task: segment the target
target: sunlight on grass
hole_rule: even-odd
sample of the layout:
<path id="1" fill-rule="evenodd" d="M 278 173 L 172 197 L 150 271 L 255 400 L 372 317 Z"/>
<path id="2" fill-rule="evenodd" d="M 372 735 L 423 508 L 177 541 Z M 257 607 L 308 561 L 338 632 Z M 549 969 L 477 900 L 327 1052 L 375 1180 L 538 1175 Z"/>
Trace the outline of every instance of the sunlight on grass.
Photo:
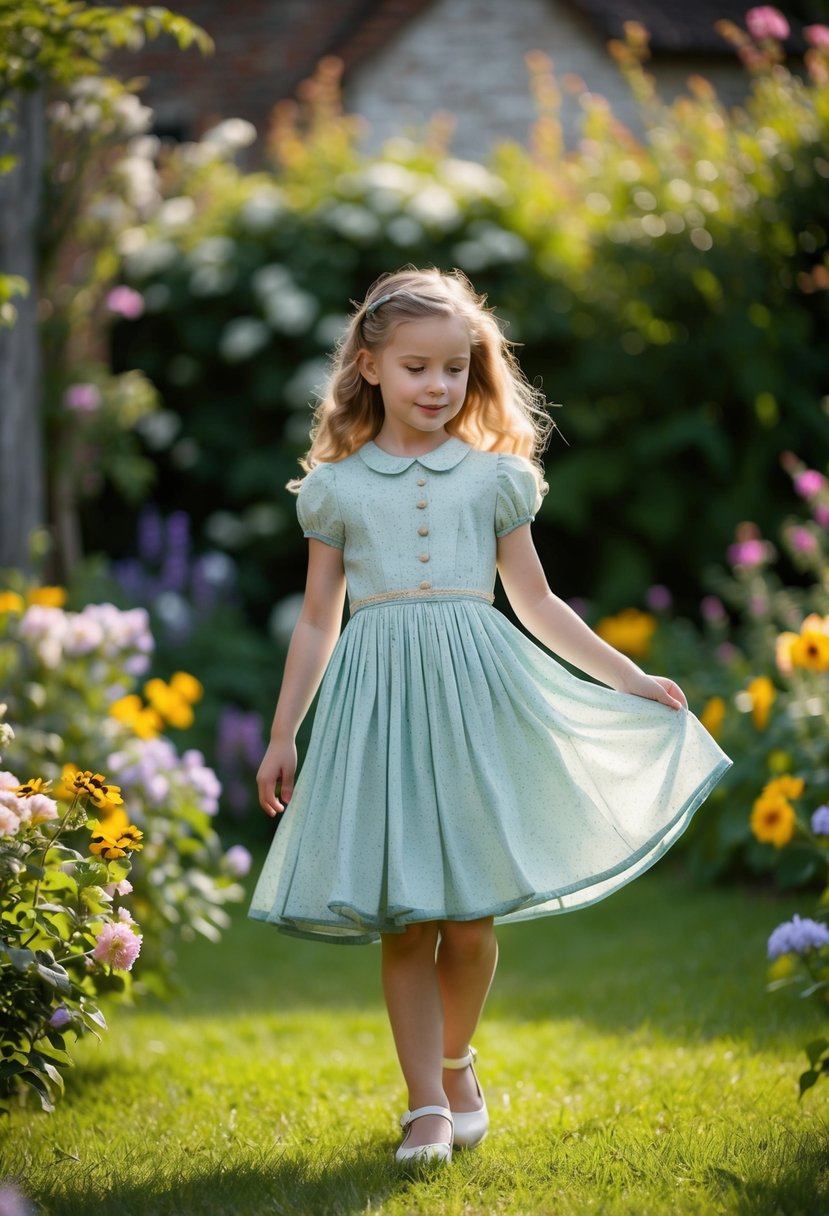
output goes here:
<path id="1" fill-rule="evenodd" d="M 697 891 L 665 868 L 582 914 L 500 930 L 502 962 L 477 1044 L 493 1120 L 491 1135 L 477 1153 L 457 1154 L 452 1169 L 430 1178 L 405 1179 L 390 1166 L 404 1095 L 381 1000 L 378 950 L 299 943 L 239 918 L 223 944 L 193 943 L 182 966 L 188 990 L 171 1005 L 112 1010 L 112 1030 L 103 1043 L 84 1042 L 63 1103 L 51 1119 L 29 1111 L 14 1112 L 5 1149 L 5 1171 L 17 1177 L 45 1216 L 214 1216 L 350 1213 L 562 1214 L 735 1213 L 815 1214 L 829 1208 L 829 1172 L 825 1155 L 829 1086 L 797 1104 L 802 1044 L 824 1028 L 819 1010 L 788 995 L 764 993 L 764 945 L 769 929 L 791 912 L 791 903 L 734 891 Z"/>

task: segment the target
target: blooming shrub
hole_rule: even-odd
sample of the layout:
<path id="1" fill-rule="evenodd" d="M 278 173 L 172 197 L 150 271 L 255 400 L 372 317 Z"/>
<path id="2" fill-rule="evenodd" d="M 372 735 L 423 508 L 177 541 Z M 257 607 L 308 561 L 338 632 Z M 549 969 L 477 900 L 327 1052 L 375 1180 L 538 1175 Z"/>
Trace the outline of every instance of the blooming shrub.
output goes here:
<path id="1" fill-rule="evenodd" d="M 729 113 L 706 81 L 692 77 L 686 95 L 667 106 L 656 97 L 644 67 L 648 39 L 636 28 L 613 50 L 642 106 L 644 141 L 623 129 L 603 101 L 572 82 L 584 111 L 582 139 L 574 150 L 564 149 L 548 64 L 532 60 L 532 82 L 542 108 L 532 148 L 502 147 L 487 166 L 459 161 L 433 132 L 419 144 L 397 139 L 374 158 L 359 152 L 353 120 L 341 114 L 330 63 L 313 83 L 305 109 L 281 108 L 269 139 L 273 163 L 267 172 L 243 175 L 231 161 L 246 130 L 223 123 L 203 141 L 171 152 L 145 219 L 118 237 L 125 285 L 143 298 L 142 316 L 121 319 L 113 336 L 118 366 L 139 367 L 160 391 L 165 410 L 140 424 L 159 471 L 159 501 L 190 511 L 197 543 L 225 550 L 238 563 L 240 587 L 257 620 L 267 617 L 276 587 L 294 590 L 301 584 L 302 551 L 289 498 L 279 496 L 308 434 L 308 402 L 326 379 L 326 355 L 342 329 L 344 312 L 378 273 L 410 261 L 465 268 L 505 318 L 530 378 L 541 377 L 550 396 L 565 403 L 561 426 L 572 445 L 563 461 L 554 443 L 547 462 L 552 486 L 536 527 L 543 551 L 549 545 L 563 594 L 591 594 L 608 611 L 636 601 L 648 582 L 667 581 L 686 607 L 698 595 L 698 572 L 725 548 L 727 520 L 748 516 L 768 532 L 783 492 L 773 468 L 781 444 L 805 450 L 820 426 L 821 361 L 802 358 L 803 349 L 819 349 L 826 333 L 826 232 L 827 53 L 814 35 L 805 81 L 787 71 L 765 22 L 762 36 L 726 27 L 752 71 L 751 95 L 742 109 Z M 101 524 L 90 514 L 85 525 L 92 545 L 105 543 Z"/>
<path id="2" fill-rule="evenodd" d="M 175 672 L 169 680 L 149 679 L 135 692 L 139 676 L 147 674 L 154 643 L 145 609 L 120 610 L 110 604 L 89 604 L 78 612 L 25 601 L 36 592 L 7 592 L 0 606 L 0 681 L 6 690 L 17 730 L 8 758 L 18 772 L 39 772 L 68 794 L 77 775 L 72 762 L 79 756 L 115 781 L 120 794 L 114 806 L 92 781 L 89 794 L 98 817 L 88 848 L 109 865 L 124 858 L 137 838 L 143 847 L 131 870 L 131 907 L 143 935 L 137 987 L 163 993 L 170 981 L 177 942 L 198 932 L 215 940 L 227 923 L 226 903 L 242 898 L 238 869 L 224 861 L 225 854 L 213 824 L 220 792 L 219 780 L 196 748 L 179 752 L 161 730 L 189 725 L 202 690 L 200 682 L 187 672 Z M 122 958 L 131 945 L 123 917 L 100 948 L 109 957 Z"/>
<path id="3" fill-rule="evenodd" d="M 110 817 L 119 818 L 120 790 L 95 773 L 74 771 L 52 798 L 49 783 L 37 778 L 22 782 L 10 770 L 0 772 L 0 1110 L 7 1109 L 12 1096 L 27 1086 L 37 1093 L 43 1110 L 52 1111 L 56 1093 L 64 1087 L 62 1073 L 71 1062 L 65 1034 L 98 1033 L 107 1027 L 98 1003 L 101 995 L 127 990 L 130 971 L 142 947 L 142 933 L 128 909 L 114 902 L 130 894 L 131 856 L 142 848 L 142 833 L 124 820 L 117 831 L 106 826 Z M 14 739 L 10 728 L 0 721 L 3 750 Z"/>

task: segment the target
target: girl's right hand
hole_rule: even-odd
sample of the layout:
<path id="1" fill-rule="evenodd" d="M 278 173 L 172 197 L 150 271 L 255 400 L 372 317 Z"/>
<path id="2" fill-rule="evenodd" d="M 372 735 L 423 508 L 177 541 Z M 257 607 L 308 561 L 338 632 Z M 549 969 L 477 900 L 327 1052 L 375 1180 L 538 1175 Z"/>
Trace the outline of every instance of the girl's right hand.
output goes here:
<path id="1" fill-rule="evenodd" d="M 291 741 L 272 740 L 268 747 L 259 768 L 256 779 L 260 804 L 263 810 L 271 817 L 284 812 L 292 794 L 297 762 L 297 752 L 295 744 Z M 279 785 L 279 797 L 275 792 Z"/>

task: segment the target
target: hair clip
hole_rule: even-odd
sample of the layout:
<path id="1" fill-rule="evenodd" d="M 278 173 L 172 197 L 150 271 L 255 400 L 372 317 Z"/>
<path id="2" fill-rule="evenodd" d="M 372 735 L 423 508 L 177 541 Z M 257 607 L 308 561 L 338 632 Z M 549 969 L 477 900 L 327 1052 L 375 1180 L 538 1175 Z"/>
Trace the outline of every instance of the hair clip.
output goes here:
<path id="1" fill-rule="evenodd" d="M 395 293 L 393 292 L 388 294 L 384 295 L 367 306 L 365 310 L 365 317 L 371 316 L 384 304 L 389 301 Z"/>

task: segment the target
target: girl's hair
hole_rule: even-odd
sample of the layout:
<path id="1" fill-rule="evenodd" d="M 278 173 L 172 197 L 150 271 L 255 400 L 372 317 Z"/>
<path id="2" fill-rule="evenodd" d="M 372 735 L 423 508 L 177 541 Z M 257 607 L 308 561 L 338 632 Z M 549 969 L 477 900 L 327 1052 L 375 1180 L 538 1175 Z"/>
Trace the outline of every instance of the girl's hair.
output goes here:
<path id="1" fill-rule="evenodd" d="M 539 459 L 553 424 L 547 414 L 545 397 L 527 382 L 496 319 L 461 271 L 420 270 L 411 267 L 378 278 L 352 316 L 347 329 L 334 352 L 331 378 L 314 415 L 310 449 L 300 463 L 307 474 L 317 463 L 343 460 L 378 434 L 385 420 L 380 387 L 366 382 L 359 369 L 359 351 L 381 352 L 400 323 L 436 316 L 458 317 L 468 325 L 471 352 L 467 391 L 461 411 L 447 424 L 446 431 L 478 449 L 522 455 L 535 464 L 542 493 L 545 488 Z M 288 486 L 295 491 L 300 483 L 298 479 Z"/>

